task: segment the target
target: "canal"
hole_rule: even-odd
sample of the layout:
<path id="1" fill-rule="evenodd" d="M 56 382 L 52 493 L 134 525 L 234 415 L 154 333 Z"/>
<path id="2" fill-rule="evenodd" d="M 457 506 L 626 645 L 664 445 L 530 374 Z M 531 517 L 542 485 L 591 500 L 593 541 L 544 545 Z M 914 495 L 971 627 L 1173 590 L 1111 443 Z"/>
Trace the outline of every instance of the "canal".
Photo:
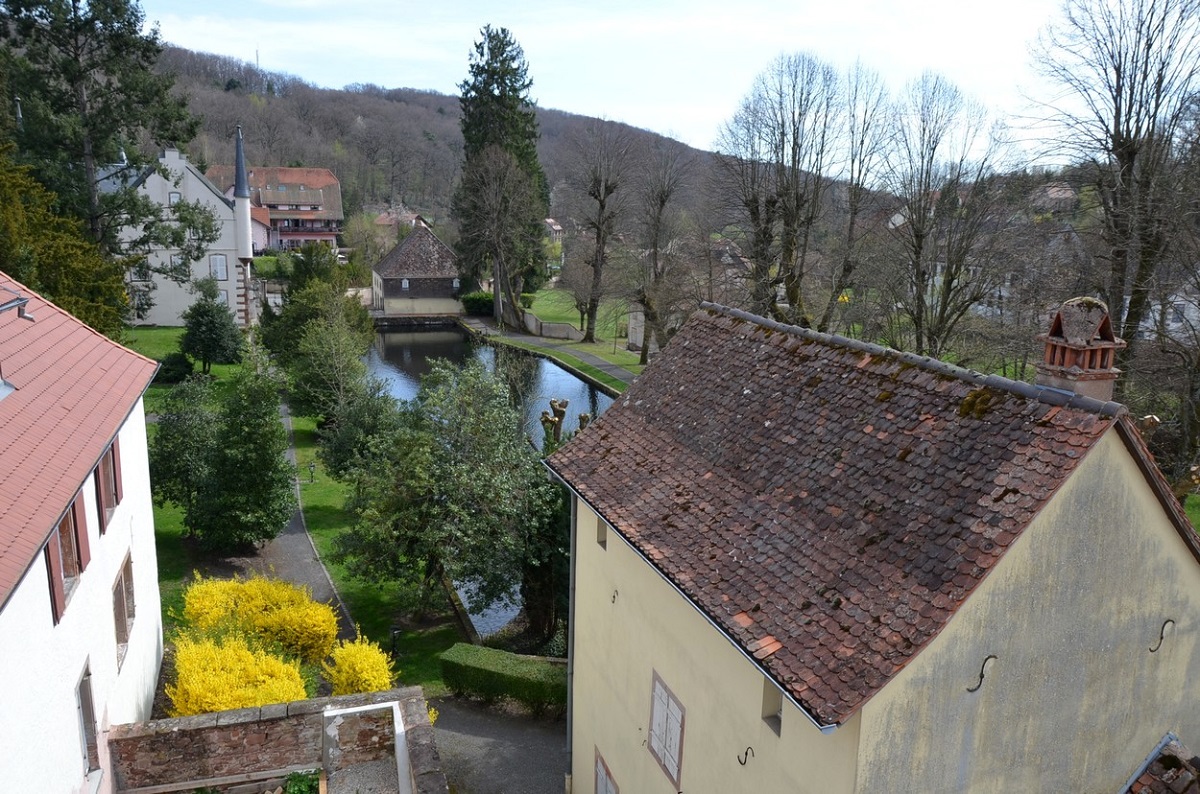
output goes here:
<path id="1" fill-rule="evenodd" d="M 464 330 L 454 329 L 408 331 L 379 331 L 367 360 L 368 370 L 386 384 L 392 396 L 399 400 L 411 400 L 417 395 L 422 377 L 431 370 L 433 360 L 442 358 L 458 365 L 475 358 L 480 361 L 491 371 L 499 372 L 518 396 L 525 419 L 525 433 L 536 442 L 541 443 L 543 433 L 539 420 L 542 410 L 548 410 L 550 399 L 569 400 L 565 427 L 569 432 L 577 429 L 579 413 L 588 413 L 595 418 L 612 404 L 613 398 L 549 360 L 521 350 L 487 345 L 475 341 Z M 520 605 L 514 597 L 509 604 L 500 604 L 480 613 L 470 613 L 471 620 L 482 637 L 494 633 L 509 623 L 519 613 Z M 469 593 L 462 585 L 456 585 L 464 603 L 469 602 Z"/>

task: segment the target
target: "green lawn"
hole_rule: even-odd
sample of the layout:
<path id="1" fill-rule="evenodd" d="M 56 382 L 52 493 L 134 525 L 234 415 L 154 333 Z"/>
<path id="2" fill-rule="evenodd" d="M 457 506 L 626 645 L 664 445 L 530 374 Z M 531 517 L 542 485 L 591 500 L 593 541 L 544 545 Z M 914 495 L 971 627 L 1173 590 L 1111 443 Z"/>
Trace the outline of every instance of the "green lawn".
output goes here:
<path id="1" fill-rule="evenodd" d="M 343 509 L 346 487 L 326 475 L 316 456 L 315 421 L 306 417 L 293 417 L 293 424 L 304 514 L 310 535 L 353 619 L 367 637 L 390 650 L 392 643 L 392 631 L 411 600 L 393 583 L 369 583 L 352 577 L 346 569 L 330 560 L 337 536 L 350 527 L 351 515 Z M 428 628 L 402 628 L 396 640 L 396 653 L 401 685 L 422 685 L 428 698 L 447 693 L 441 674 L 438 655 L 461 639 L 456 626 L 448 614 Z M 311 461 L 317 464 L 311 483 L 308 465 Z"/>
<path id="2" fill-rule="evenodd" d="M 149 358 L 161 361 L 169 354 L 179 351 L 179 341 L 184 331 L 184 327 L 157 327 L 136 327 L 128 328 L 123 341 L 124 345 Z M 146 414 L 158 414 L 165 396 L 171 385 L 155 383 L 148 388 L 144 401 Z M 236 365 L 213 364 L 211 368 L 211 373 L 219 387 L 222 382 L 227 382 Z"/>
<path id="3" fill-rule="evenodd" d="M 639 363 L 639 352 L 626 350 L 627 339 L 626 334 L 627 316 L 622 305 L 615 302 L 604 302 L 598 313 L 596 334 L 597 343 L 569 343 L 565 348 L 591 354 L 638 374 L 643 368 Z M 566 323 L 580 329 L 580 318 L 571 295 L 565 290 L 545 288 L 537 293 L 531 311 L 544 322 Z M 586 364 L 578 368 L 586 372 Z M 619 384 L 617 388 L 623 388 L 623 384 Z"/>

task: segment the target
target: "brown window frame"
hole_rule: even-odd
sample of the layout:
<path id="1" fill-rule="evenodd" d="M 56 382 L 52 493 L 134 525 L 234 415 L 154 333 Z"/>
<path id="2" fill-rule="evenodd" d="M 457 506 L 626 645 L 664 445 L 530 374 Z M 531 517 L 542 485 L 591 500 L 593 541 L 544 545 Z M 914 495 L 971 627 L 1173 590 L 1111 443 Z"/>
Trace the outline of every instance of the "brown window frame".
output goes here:
<path id="1" fill-rule="evenodd" d="M 55 530 L 47 541 L 44 552 L 50 589 L 50 598 L 53 623 L 59 623 L 84 571 L 90 562 L 90 546 L 87 531 L 85 508 L 82 491 L 77 493 L 71 504 L 57 522 Z"/>
<path id="2" fill-rule="evenodd" d="M 123 494 L 120 460 L 120 451 L 119 438 L 115 438 L 98 463 L 94 472 L 98 516 L 101 535 L 105 533 L 115 510 L 122 500 Z"/>
<path id="3" fill-rule="evenodd" d="M 652 679 L 650 718 L 646 746 L 676 790 L 681 789 L 682 765 L 682 753 L 686 721 L 686 709 L 655 669 Z M 670 723 L 670 708 L 672 704 L 678 712 L 678 732 L 675 740 L 674 771 L 669 766 L 670 759 L 666 757 L 665 746 L 660 750 L 660 745 L 669 744 L 671 728 Z M 655 727 L 656 717 L 660 712 L 656 693 L 661 689 L 665 697 L 663 707 L 666 711 L 662 712 L 663 734 L 660 738 Z"/>
<path id="4" fill-rule="evenodd" d="M 136 614 L 136 602 L 131 557 L 127 555 L 113 587 L 113 605 L 114 627 L 117 650 L 118 671 L 120 669 L 125 658 Z"/>

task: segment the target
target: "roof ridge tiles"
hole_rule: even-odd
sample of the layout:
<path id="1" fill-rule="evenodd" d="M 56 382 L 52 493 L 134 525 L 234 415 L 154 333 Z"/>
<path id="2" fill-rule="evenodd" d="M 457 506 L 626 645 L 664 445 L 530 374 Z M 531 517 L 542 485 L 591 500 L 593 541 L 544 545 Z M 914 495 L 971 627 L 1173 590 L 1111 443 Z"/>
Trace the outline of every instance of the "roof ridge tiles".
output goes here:
<path id="1" fill-rule="evenodd" d="M 994 374 L 985 374 L 937 359 L 868 342 L 783 323 L 742 310 L 706 301 L 699 307 L 710 312 L 748 322 L 773 331 L 785 333 L 817 343 L 841 347 L 874 356 L 889 357 L 936 374 L 972 383 L 978 386 L 1005 391 L 1052 406 L 1063 406 L 1108 417 L 1115 417 L 1129 413 L 1126 405 L 1113 401 L 1103 401 L 1052 387 L 1018 381 Z"/>

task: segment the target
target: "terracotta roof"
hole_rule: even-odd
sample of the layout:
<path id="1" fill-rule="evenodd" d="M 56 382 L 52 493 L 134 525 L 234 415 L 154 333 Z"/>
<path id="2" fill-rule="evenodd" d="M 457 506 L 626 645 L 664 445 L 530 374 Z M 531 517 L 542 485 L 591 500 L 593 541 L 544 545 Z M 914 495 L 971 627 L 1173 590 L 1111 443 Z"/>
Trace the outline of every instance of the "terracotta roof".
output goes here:
<path id="1" fill-rule="evenodd" d="M 741 312 L 708 305 L 689 320 L 666 349 L 606 413 L 547 461 L 549 466 L 779 683 L 819 724 L 843 723 L 936 635 L 1103 434 L 1118 424 L 1132 453 L 1145 454 L 1122 406 L 977 373 L 914 355 L 766 321 Z M 1146 473 L 1161 496 L 1165 487 L 1160 475 Z M 1188 537 L 1194 555 L 1200 544 Z"/>
<path id="2" fill-rule="evenodd" d="M 28 568 L 37 560 L 44 542 L 152 380 L 158 364 L 111 341 L 1 272 L 0 286 L 30 298 L 26 310 L 35 317 L 34 323 L 18 317 L 15 310 L 0 312 L 0 376 L 15 389 L 0 400 L 0 426 L 4 431 L 5 449 L 0 458 L 0 609 Z"/>
<path id="3" fill-rule="evenodd" d="M 1200 759 L 1193 756 L 1174 735 L 1168 734 L 1124 790 L 1133 794 L 1200 794 Z"/>
<path id="4" fill-rule="evenodd" d="M 457 278 L 458 274 L 455 254 L 426 226 L 417 224 L 407 236 L 387 254 L 380 261 L 373 269 L 383 278 Z"/>
<path id="5" fill-rule="evenodd" d="M 290 197 L 286 204 L 311 203 L 316 192 L 320 191 L 322 217 L 341 220 L 343 216 L 342 200 L 339 180 L 328 168 L 257 167 L 249 169 L 248 180 L 257 204 L 284 203 L 269 200 L 273 194 Z M 214 165 L 209 167 L 206 173 L 207 178 L 225 192 L 234 187 L 235 170 L 233 165 Z M 304 194 L 298 193 L 302 185 L 304 189 Z M 302 202 L 300 196 L 308 196 Z M 268 184 L 273 190 L 266 191 Z"/>
<path id="6" fill-rule="evenodd" d="M 251 206 L 251 216 L 252 220 L 259 223 L 264 226 L 270 226 L 270 214 L 266 208 Z"/>

